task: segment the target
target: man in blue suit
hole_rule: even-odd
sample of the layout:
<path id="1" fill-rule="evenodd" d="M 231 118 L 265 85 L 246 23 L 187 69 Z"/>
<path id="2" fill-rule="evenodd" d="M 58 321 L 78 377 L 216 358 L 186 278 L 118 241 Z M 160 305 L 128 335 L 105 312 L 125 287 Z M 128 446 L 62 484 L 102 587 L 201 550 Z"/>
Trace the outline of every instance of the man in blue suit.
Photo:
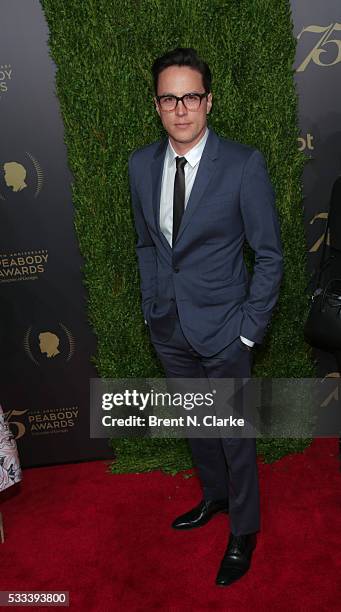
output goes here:
<path id="1" fill-rule="evenodd" d="M 225 378 L 250 376 L 252 345 L 261 343 L 278 297 L 282 272 L 282 251 L 273 191 L 262 154 L 255 149 L 220 137 L 207 127 L 207 118 L 212 106 L 211 71 L 193 49 L 178 48 L 155 60 L 152 68 L 155 90 L 155 108 L 169 137 L 164 141 L 153 143 L 132 153 L 129 162 L 130 181 L 135 224 L 138 238 L 136 249 L 140 271 L 143 315 L 149 328 L 151 340 L 168 378 Z M 189 440 L 203 488 L 203 499 L 198 505 L 173 521 L 174 529 L 189 529 L 204 526 L 217 512 L 229 512 L 231 531 L 227 547 L 216 578 L 216 584 L 226 586 L 238 579 L 249 569 L 260 525 L 259 494 L 255 439 L 226 438 L 194 439 Z M 255 254 L 253 275 L 249 278 L 243 257 L 243 246 L 246 239 Z"/>

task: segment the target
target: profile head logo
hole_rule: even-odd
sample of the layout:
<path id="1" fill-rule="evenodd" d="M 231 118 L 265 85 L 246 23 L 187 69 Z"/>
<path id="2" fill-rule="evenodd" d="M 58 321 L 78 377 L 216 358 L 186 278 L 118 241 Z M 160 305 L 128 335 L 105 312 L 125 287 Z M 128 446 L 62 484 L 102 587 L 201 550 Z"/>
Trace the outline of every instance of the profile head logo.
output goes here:
<path id="1" fill-rule="evenodd" d="M 23 159 L 8 159 L 0 162 L 0 200 L 6 200 L 15 194 L 19 199 L 23 191 L 33 194 L 34 199 L 38 197 L 43 187 L 44 179 L 43 171 L 39 162 L 30 152 L 25 152 Z"/>
<path id="2" fill-rule="evenodd" d="M 56 334 L 48 331 L 44 332 L 41 332 L 38 337 L 39 337 L 39 345 L 41 353 L 46 355 L 47 358 L 52 358 L 59 354 L 60 352 L 58 348 L 60 341 Z"/>
<path id="3" fill-rule="evenodd" d="M 39 327 L 31 325 L 27 330 L 24 337 L 23 344 L 25 352 L 32 362 L 39 366 L 43 366 L 49 364 L 63 363 L 68 363 L 74 355 L 75 349 L 75 339 L 71 332 L 62 322 L 47 326 Z"/>
<path id="4" fill-rule="evenodd" d="M 27 173 L 25 167 L 21 164 L 17 162 L 8 162 L 4 164 L 4 177 L 6 185 L 11 188 L 15 192 L 20 191 L 28 186 L 25 181 Z"/>

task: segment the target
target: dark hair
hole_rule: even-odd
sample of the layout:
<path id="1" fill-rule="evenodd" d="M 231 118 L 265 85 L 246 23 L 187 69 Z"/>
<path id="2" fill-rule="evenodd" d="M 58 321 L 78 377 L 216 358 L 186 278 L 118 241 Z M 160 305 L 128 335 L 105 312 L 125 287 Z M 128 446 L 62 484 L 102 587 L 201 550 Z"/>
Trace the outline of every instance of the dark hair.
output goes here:
<path id="1" fill-rule="evenodd" d="M 157 93 L 158 81 L 159 74 L 165 69 L 173 65 L 182 66 L 187 66 L 200 72 L 202 76 L 203 85 L 206 93 L 210 93 L 211 89 L 211 84 L 212 78 L 210 69 L 207 63 L 202 60 L 198 55 L 195 49 L 178 47 L 157 58 L 154 62 L 152 68 L 152 72 L 153 76 L 155 93 Z"/>

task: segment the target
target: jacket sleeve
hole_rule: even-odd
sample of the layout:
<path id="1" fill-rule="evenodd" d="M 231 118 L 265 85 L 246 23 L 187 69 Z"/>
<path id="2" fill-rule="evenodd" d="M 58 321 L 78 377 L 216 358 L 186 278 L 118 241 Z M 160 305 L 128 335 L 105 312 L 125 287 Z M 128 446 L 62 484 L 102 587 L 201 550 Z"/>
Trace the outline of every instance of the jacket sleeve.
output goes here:
<path id="1" fill-rule="evenodd" d="M 133 153 L 129 159 L 129 175 L 132 205 L 137 236 L 136 251 L 138 261 L 140 277 L 140 286 L 142 297 L 142 309 L 145 320 L 148 320 L 148 310 L 151 303 L 156 296 L 157 278 L 157 273 L 156 250 L 145 220 L 140 200 L 135 185 L 135 173 L 133 167 Z"/>
<path id="2" fill-rule="evenodd" d="M 275 204 L 274 192 L 267 171 L 265 161 L 261 153 L 255 150 L 248 159 L 244 168 L 241 186 L 240 203 L 246 238 L 255 255 L 255 261 L 247 298 L 242 305 L 243 317 L 240 334 L 245 337 L 258 343 L 262 341 L 274 307 L 278 298 L 283 269 L 283 261 L 279 225 Z"/>

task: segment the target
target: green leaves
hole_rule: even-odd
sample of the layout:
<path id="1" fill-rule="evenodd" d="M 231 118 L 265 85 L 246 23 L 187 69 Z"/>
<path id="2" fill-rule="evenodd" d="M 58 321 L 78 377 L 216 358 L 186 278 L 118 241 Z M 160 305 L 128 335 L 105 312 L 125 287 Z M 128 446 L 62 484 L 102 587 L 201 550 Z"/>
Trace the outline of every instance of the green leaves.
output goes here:
<path id="1" fill-rule="evenodd" d="M 142 318 L 135 246 L 136 238 L 130 206 L 127 163 L 130 152 L 161 137 L 162 129 L 152 101 L 153 90 L 150 68 L 155 57 L 178 45 L 194 47 L 209 64 L 213 75 L 213 108 L 209 122 L 219 134 L 259 148 L 265 156 L 276 192 L 285 256 L 285 274 L 280 299 L 266 343 L 258 352 L 255 374 L 259 376 L 292 377 L 311 376 L 312 368 L 300 331 L 306 316 L 307 302 L 304 292 L 307 282 L 305 266 L 306 248 L 303 228 L 300 181 L 304 159 L 297 149 L 297 103 L 292 68 L 295 54 L 289 0 L 228 0 L 200 0 L 193 2 L 186 0 L 41 0 L 50 30 L 50 48 L 57 67 L 57 90 L 64 122 L 69 165 L 74 177 L 73 200 L 76 211 L 76 228 L 81 251 L 85 260 L 84 275 L 89 294 L 89 318 L 98 337 L 98 351 L 94 361 L 102 377 L 163 376 L 163 371 L 155 356 Z M 115 469 L 182 469 L 190 464 L 187 448 L 177 440 L 160 440 L 155 453 L 155 440 L 130 441 L 125 444 L 115 441 L 119 459 Z M 282 454 L 301 449 L 301 441 L 261 442 L 263 456 L 274 460 Z"/>

